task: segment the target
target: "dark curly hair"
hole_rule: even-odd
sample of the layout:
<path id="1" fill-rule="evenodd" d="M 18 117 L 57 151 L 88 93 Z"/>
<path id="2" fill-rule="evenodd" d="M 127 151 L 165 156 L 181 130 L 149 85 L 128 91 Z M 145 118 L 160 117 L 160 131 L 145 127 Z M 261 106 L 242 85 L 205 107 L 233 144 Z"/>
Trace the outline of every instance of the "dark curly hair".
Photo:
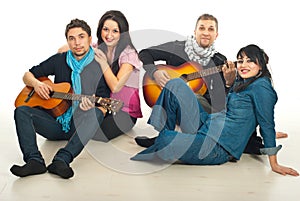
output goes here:
<path id="1" fill-rule="evenodd" d="M 66 26 L 65 35 L 66 39 L 67 37 L 67 35 L 70 29 L 79 27 L 83 29 L 86 33 L 87 31 L 88 36 L 91 36 L 91 29 L 89 25 L 83 20 L 77 19 L 78 18 L 71 20 L 71 22 Z"/>

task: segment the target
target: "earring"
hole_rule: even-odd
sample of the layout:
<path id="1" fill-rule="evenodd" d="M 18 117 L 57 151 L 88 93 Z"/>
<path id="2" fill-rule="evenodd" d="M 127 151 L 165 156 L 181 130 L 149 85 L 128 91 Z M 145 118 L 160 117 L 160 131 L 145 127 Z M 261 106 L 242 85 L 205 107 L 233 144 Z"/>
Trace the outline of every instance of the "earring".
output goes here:
<path id="1" fill-rule="evenodd" d="M 262 70 L 259 70 L 259 72 L 255 77 L 257 78 L 261 76 L 262 74 Z"/>

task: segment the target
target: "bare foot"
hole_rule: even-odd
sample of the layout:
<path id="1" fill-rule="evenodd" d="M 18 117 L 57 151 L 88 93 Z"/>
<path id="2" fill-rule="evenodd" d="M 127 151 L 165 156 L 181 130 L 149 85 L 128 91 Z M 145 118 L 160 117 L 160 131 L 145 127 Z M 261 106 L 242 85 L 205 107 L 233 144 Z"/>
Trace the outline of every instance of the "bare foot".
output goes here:
<path id="1" fill-rule="evenodd" d="M 288 134 L 283 132 L 276 132 L 276 139 L 285 138 L 289 137 L 288 136 Z"/>

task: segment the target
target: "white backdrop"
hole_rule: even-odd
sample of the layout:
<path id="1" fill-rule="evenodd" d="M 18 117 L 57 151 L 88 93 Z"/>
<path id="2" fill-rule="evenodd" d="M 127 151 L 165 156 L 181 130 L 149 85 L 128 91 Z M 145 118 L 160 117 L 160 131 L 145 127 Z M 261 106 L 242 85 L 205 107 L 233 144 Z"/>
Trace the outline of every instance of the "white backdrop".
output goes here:
<path id="1" fill-rule="evenodd" d="M 140 1 L 136 2 L 121 0 L 104 1 L 88 0 L 54 0 L 50 1 L 28 0 L 9 0 L 2 4 L 0 9 L 1 29 L 1 69 L 0 80 L 2 88 L 0 107 L 1 127 L 13 125 L 13 104 L 16 96 L 23 87 L 22 76 L 25 71 L 54 54 L 61 45 L 65 44 L 65 38 L 64 33 L 66 24 L 73 18 L 78 18 L 86 20 L 92 28 L 93 34 L 93 41 L 97 41 L 95 36 L 98 20 L 105 11 L 114 9 L 122 11 L 126 16 L 129 22 L 131 32 L 135 32 L 150 29 L 169 31 L 184 37 L 193 33 L 196 20 L 202 13 L 211 13 L 219 19 L 219 36 L 216 42 L 217 49 L 229 59 L 234 60 L 236 54 L 240 47 L 253 43 L 257 44 L 267 52 L 270 58 L 270 64 L 276 89 L 279 95 L 279 101 L 276 108 L 277 127 L 292 134 L 298 131 L 297 125 L 298 115 L 300 110 L 298 104 L 299 95 L 296 81 L 299 71 L 297 59 L 300 32 L 298 26 L 300 17 L 295 0 L 275 1 L 253 0 L 249 1 L 235 0 L 218 0 L 200 1 L 188 0 L 182 1 L 160 0 Z M 148 41 L 155 40 L 148 35 L 142 40 Z"/>

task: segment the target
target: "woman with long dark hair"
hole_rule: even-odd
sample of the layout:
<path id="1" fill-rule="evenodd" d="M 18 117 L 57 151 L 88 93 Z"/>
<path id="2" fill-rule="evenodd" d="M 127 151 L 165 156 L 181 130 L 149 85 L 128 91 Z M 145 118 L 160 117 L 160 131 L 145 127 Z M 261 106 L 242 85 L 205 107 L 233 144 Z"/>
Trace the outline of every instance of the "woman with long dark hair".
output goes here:
<path id="1" fill-rule="evenodd" d="M 111 91 L 111 98 L 115 99 L 122 100 L 124 104 L 121 110 L 116 114 L 107 114 L 97 133 L 93 139 L 103 141 L 107 141 L 129 131 L 136 123 L 137 119 L 142 117 L 139 94 L 139 76 L 142 63 L 138 58 L 138 54 L 131 40 L 129 29 L 129 24 L 126 18 L 122 12 L 115 10 L 109 10 L 99 20 L 97 31 L 97 36 L 98 40 L 97 42 L 98 48 L 95 48 L 95 58 L 101 66 L 101 68 L 104 73 L 104 77 L 108 86 Z"/>
<path id="2" fill-rule="evenodd" d="M 187 164 L 204 165 L 211 165 L 222 164 L 232 160 L 239 160 L 248 141 L 255 128 L 259 126 L 264 143 L 264 147 L 260 150 L 262 154 L 268 155 L 270 164 L 273 171 L 283 175 L 289 174 L 297 177 L 299 174 L 296 170 L 278 164 L 276 154 L 281 149 L 281 145 L 276 146 L 276 137 L 274 117 L 274 107 L 277 101 L 277 95 L 272 85 L 271 75 L 267 66 L 269 58 L 265 52 L 256 45 L 251 44 L 245 47 L 241 48 L 237 55 L 237 79 L 227 95 L 227 102 L 226 107 L 223 111 L 216 113 L 208 114 L 199 103 L 195 95 L 183 80 L 177 79 L 170 80 L 162 91 L 153 109 L 150 117 L 148 123 L 152 125 L 155 129 L 159 131 L 159 135 L 152 146 L 134 156 L 131 160 L 158 160 L 172 163 L 178 160 L 183 163 Z M 175 131 L 175 126 L 178 122 L 182 132 Z"/>

